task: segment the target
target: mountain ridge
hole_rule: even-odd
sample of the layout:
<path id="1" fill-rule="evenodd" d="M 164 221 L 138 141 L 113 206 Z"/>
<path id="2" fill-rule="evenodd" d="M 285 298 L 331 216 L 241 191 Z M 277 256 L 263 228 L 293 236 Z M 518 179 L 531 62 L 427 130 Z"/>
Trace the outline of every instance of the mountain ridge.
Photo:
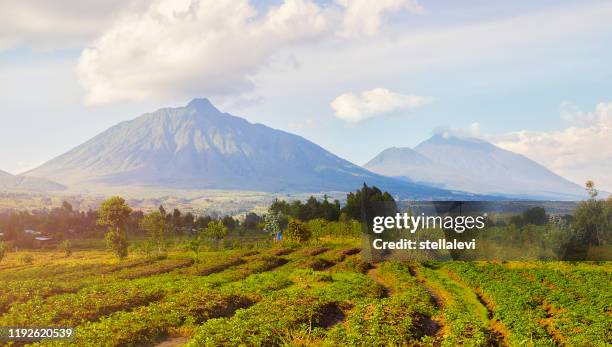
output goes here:
<path id="1" fill-rule="evenodd" d="M 38 177 L 27 177 L 19 175 L 14 175 L 0 169 L 0 189 L 15 191 L 30 191 L 39 192 L 58 191 L 65 190 L 66 187 L 58 183 Z"/>
<path id="2" fill-rule="evenodd" d="M 396 149 L 394 156 L 389 156 L 389 149 L 384 150 L 363 166 L 377 173 L 446 188 L 472 192 L 476 194 L 501 194 L 506 196 L 522 198 L 567 199 L 583 198 L 586 194 L 582 187 L 554 173 L 538 163 L 524 156 L 498 147 L 482 139 L 436 134 L 413 148 Z M 428 160 L 425 165 L 412 162 L 409 158 L 419 155 Z"/>
<path id="3" fill-rule="evenodd" d="M 407 197 L 420 198 L 462 197 L 469 198 L 473 194 L 465 194 L 399 180 L 376 174 L 349 162 L 327 151 L 318 145 L 300 136 L 268 127 L 262 124 L 253 124 L 242 118 L 221 112 L 206 99 L 194 99 L 184 107 L 164 108 L 118 124 L 102 132 L 86 142 L 24 174 L 26 176 L 39 176 L 55 180 L 69 186 L 105 185 L 120 186 L 167 187 L 185 189 L 238 189 L 280 192 L 285 191 L 352 191 L 358 188 L 365 182 L 393 192 L 406 193 Z"/>

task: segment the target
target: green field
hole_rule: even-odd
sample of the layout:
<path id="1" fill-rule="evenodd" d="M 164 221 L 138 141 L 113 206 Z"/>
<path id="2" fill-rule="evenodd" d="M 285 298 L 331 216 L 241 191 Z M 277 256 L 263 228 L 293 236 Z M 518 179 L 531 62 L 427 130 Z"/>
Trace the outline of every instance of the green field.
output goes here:
<path id="1" fill-rule="evenodd" d="M 305 244 L 252 244 L 247 247 L 200 253 L 197 259 L 192 253 L 175 246 L 162 255 L 144 256 L 133 252 L 127 259 L 120 261 L 103 249 L 76 250 L 69 258 L 59 251 L 11 252 L 0 264 L 0 326 L 76 326 L 76 337 L 70 341 L 42 341 L 42 345 L 97 346 L 187 345 L 194 346 L 243 345 L 253 346 L 300 345 L 382 345 L 416 345 L 603 346 L 612 344 L 612 263 L 526 262 L 366 263 L 361 260 L 357 240 L 322 239 Z"/>

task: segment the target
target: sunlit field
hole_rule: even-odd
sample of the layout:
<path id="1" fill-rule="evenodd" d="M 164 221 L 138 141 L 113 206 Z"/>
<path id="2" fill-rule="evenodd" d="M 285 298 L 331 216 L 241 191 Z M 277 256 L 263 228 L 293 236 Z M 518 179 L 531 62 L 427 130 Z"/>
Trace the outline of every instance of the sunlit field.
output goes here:
<path id="1" fill-rule="evenodd" d="M 76 241 L 71 255 L 56 250 L 8 252 L 0 265 L 0 326 L 60 326 L 77 328 L 73 340 L 42 341 L 43 346 L 136 346 L 301 345 L 441 345 L 445 346 L 526 345 L 548 346 L 605 345 L 612 343 L 611 291 L 612 267 L 611 263 L 531 262 L 491 262 L 401 263 L 397 262 L 367 263 L 361 259 L 359 238 L 323 238 L 304 243 L 257 240 L 196 253 L 185 248 L 183 241 L 177 239 L 163 252 L 148 253 L 138 252 L 137 241 L 126 259 L 119 261 L 97 240 L 88 242 Z"/>

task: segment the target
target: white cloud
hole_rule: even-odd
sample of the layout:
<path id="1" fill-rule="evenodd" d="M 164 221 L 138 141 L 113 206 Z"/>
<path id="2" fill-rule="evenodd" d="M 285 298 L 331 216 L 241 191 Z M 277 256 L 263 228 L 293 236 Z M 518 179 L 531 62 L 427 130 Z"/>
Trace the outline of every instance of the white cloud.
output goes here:
<path id="1" fill-rule="evenodd" d="M 498 146 L 522 154 L 541 163 L 561 175 L 581 184 L 591 178 L 601 187 L 612 192 L 612 131 L 612 102 L 598 104 L 595 110 L 590 112 L 584 112 L 577 109 L 569 110 L 566 103 L 562 105 L 562 118 L 574 120 L 581 124 L 580 126 L 573 125 L 561 131 L 547 132 L 519 131 L 491 138 Z"/>
<path id="2" fill-rule="evenodd" d="M 320 6 L 311 0 L 285 0 L 279 5 L 269 7 L 266 13 L 259 13 L 248 0 L 157 0 L 144 11 L 140 11 L 118 21 L 107 30 L 89 47 L 82 52 L 77 69 L 79 79 L 86 92 L 86 103 L 97 104 L 125 100 L 138 100 L 162 97 L 239 94 L 253 89 L 253 75 L 270 62 L 273 56 L 292 46 L 332 37 L 337 33 L 353 36 L 362 34 L 371 35 L 378 32 L 382 15 L 408 8 L 411 12 L 419 12 L 423 9 L 413 0 L 386 0 L 373 2 L 360 0 Z M 286 60 L 296 69 L 299 65 L 295 57 L 291 56 Z"/>
<path id="3" fill-rule="evenodd" d="M 334 99 L 330 104 L 335 113 L 336 117 L 351 122 L 359 122 L 366 119 L 384 115 L 400 111 L 417 108 L 431 102 L 433 98 L 420 96 L 399 94 L 383 88 L 376 88 L 371 90 L 365 91 L 358 95 L 347 93 L 341 95 Z"/>
<path id="4" fill-rule="evenodd" d="M 440 127 L 434 130 L 434 134 L 441 135 L 445 138 L 453 137 L 468 138 L 478 138 L 482 136 L 480 129 L 480 123 L 475 122 L 464 128 Z"/>
<path id="5" fill-rule="evenodd" d="M 97 36 L 120 15 L 127 11 L 136 11 L 144 0 L 108 0 L 95 2 L 78 0 L 57 0 L 51 1 L 29 0 L 11 1 L 0 2 L 0 50 L 10 48 L 20 44 L 26 44 L 36 48 L 47 49 L 78 46 L 83 45 Z"/>
<path id="6" fill-rule="evenodd" d="M 370 36 L 378 33 L 383 15 L 405 9 L 412 13 L 421 14 L 424 12 L 424 8 L 415 0 L 378 0 L 374 1 L 370 0 L 337 0 L 337 3 L 345 9 L 345 13 L 343 17 L 341 31 L 338 33 L 343 36 L 358 36 L 363 35 Z"/>
<path id="7" fill-rule="evenodd" d="M 77 70 L 81 82 L 87 92 L 86 101 L 90 103 L 103 103 L 121 100 L 137 100 L 163 96 L 190 95 L 215 95 L 240 92 L 252 89 L 252 81 L 248 78 L 261 67 L 278 49 L 294 44 L 318 38 L 329 30 L 330 23 L 325 9 L 307 0 L 287 0 L 279 6 L 271 7 L 266 14 L 259 14 L 247 0 L 223 0 L 179 1 L 162 0 L 155 3 L 143 13 L 133 15 L 118 23 L 96 40 L 92 47 L 84 50 L 80 58 Z"/>

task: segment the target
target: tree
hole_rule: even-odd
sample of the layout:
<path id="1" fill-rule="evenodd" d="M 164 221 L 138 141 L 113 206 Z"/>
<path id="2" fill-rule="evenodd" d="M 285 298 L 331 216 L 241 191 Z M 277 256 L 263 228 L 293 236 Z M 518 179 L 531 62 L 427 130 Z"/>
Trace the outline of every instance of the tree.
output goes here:
<path id="1" fill-rule="evenodd" d="M 191 212 L 187 212 L 183 217 L 183 221 L 182 223 L 183 225 L 186 229 L 188 233 L 191 233 L 192 229 L 194 225 L 194 220 L 195 220 L 194 216 Z"/>
<path id="2" fill-rule="evenodd" d="M 255 213 L 251 212 L 246 215 L 243 223 L 242 224 L 244 228 L 249 229 L 256 229 L 258 225 L 262 220 L 262 218 Z"/>
<path id="3" fill-rule="evenodd" d="M 363 219 L 370 224 L 372 220 L 375 216 L 389 216 L 394 215 L 397 211 L 397 206 L 392 196 L 387 192 L 383 192 L 375 186 L 371 187 L 367 186 L 364 182 L 362 189 L 348 194 L 346 204 L 341 211 L 351 218 L 357 220 Z"/>
<path id="4" fill-rule="evenodd" d="M 264 216 L 264 231 L 272 235 L 273 236 L 280 231 L 280 219 L 277 213 L 270 212 Z"/>
<path id="5" fill-rule="evenodd" d="M 182 215 L 180 211 L 181 210 L 179 210 L 175 208 L 170 218 L 171 218 L 171 226 L 175 233 L 182 231 L 183 225 Z"/>
<path id="6" fill-rule="evenodd" d="M 288 239 L 293 241 L 304 242 L 309 240 L 311 236 L 311 233 L 306 224 L 296 219 L 291 218 L 288 223 L 286 234 Z"/>
<path id="7" fill-rule="evenodd" d="M 589 245 L 599 245 L 610 238 L 612 226 L 612 216 L 611 212 L 612 200 L 596 200 L 598 194 L 593 181 L 586 181 L 586 190 L 589 195 L 589 199 L 580 202 L 575 210 L 572 225 L 578 239 L 582 244 Z"/>
<path id="8" fill-rule="evenodd" d="M 63 210 L 67 213 L 71 213 L 73 212 L 73 208 L 71 204 L 66 201 L 63 201 L 62 204 L 62 210 Z"/>
<path id="9" fill-rule="evenodd" d="M 72 253 L 72 245 L 70 241 L 68 240 L 64 240 L 60 245 L 61 249 L 65 254 L 66 257 L 70 257 Z"/>
<path id="10" fill-rule="evenodd" d="M 340 203 L 337 199 L 332 203 L 329 202 L 326 194 L 322 201 L 317 200 L 314 196 L 310 196 L 308 200 L 304 203 L 299 200 L 295 200 L 290 203 L 283 200 L 275 199 L 269 208 L 269 212 L 274 213 L 280 216 L 286 216 L 295 218 L 303 221 L 307 221 L 319 218 L 323 218 L 329 221 L 337 221 L 340 214 Z"/>
<path id="11" fill-rule="evenodd" d="M 226 237 L 228 232 L 227 227 L 223 223 L 221 219 L 217 221 L 211 221 L 208 225 L 204 231 L 204 235 L 208 238 L 214 240 L 217 248 L 219 247 L 220 241 Z"/>
<path id="12" fill-rule="evenodd" d="M 188 241 L 186 245 L 186 248 L 194 253 L 194 258 L 195 262 L 199 262 L 199 255 L 201 244 L 201 243 L 198 237 L 197 237 Z"/>
<path id="13" fill-rule="evenodd" d="M 548 217 L 544 208 L 540 207 L 533 207 L 523 212 L 522 217 L 523 224 L 541 225 L 545 225 L 548 221 Z"/>
<path id="14" fill-rule="evenodd" d="M 97 222 L 99 225 L 108 227 L 106 235 L 106 241 L 108 246 L 120 260 L 128 256 L 128 247 L 126 229 L 126 222 L 132 210 L 126 203 L 124 199 L 118 196 L 115 196 L 108 199 L 101 204 Z"/>
<path id="15" fill-rule="evenodd" d="M 585 184 L 585 188 L 587 192 L 590 197 L 590 199 L 595 199 L 598 194 L 598 191 L 596 190 L 594 182 L 592 180 L 588 180 Z"/>
<path id="16" fill-rule="evenodd" d="M 227 215 L 222 218 L 223 225 L 224 224 L 229 230 L 233 230 L 238 226 L 238 222 L 231 216 Z"/>
<path id="17" fill-rule="evenodd" d="M 158 252 L 161 252 L 163 248 L 165 238 L 168 232 L 169 228 L 168 224 L 166 220 L 159 211 L 154 211 L 144 216 L 140 223 L 141 228 L 147 231 L 151 239 L 157 246 Z"/>

